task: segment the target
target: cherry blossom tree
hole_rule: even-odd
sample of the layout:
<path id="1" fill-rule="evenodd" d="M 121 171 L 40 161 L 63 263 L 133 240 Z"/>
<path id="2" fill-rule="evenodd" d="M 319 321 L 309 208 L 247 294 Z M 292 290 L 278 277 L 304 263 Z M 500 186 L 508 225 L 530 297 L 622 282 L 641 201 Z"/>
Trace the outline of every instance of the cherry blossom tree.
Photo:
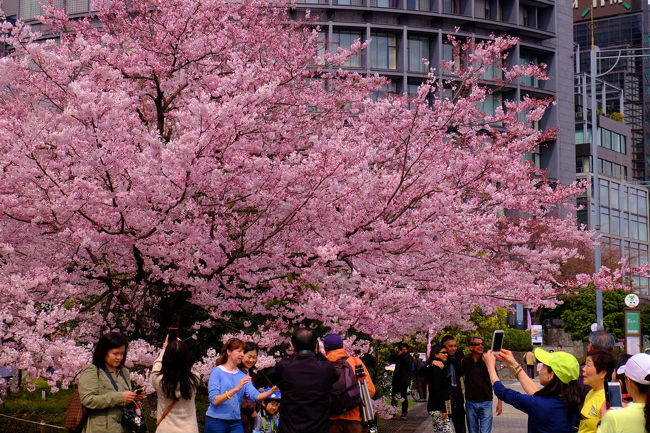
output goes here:
<path id="1" fill-rule="evenodd" d="M 560 267 L 579 253 L 571 245 L 590 244 L 589 233 L 578 228 L 571 203 L 583 186 L 555 184 L 523 157 L 554 134 L 532 128 L 552 100 L 508 101 L 493 114 L 482 113 L 481 104 L 493 89 L 481 80 L 486 68 L 501 64 L 516 39 L 498 36 L 487 42 L 452 42 L 466 55 L 461 63 L 444 63 L 412 97 L 401 95 L 373 98 L 386 82 L 383 78 L 346 72 L 340 67 L 364 44 L 356 43 L 350 51 L 321 52 L 313 20 L 291 20 L 285 3 L 268 0 L 229 1 L 219 0 L 109 0 L 96 3 L 94 16 L 70 21 L 63 12 L 50 8 L 38 33 L 21 23 L 3 21 L 0 41 L 12 49 L 0 66 L 0 365 L 11 365 L 65 386 L 88 359 L 89 350 L 99 333 L 116 328 L 143 338 L 133 343 L 131 357 L 143 365 L 152 362 L 153 329 L 189 308 L 205 310 L 207 319 L 195 324 L 195 329 L 227 323 L 234 314 L 250 317 L 243 332 L 256 333 L 266 348 L 282 343 L 296 324 L 311 323 L 351 335 L 394 342 L 403 335 L 464 322 L 475 304 L 488 311 L 520 301 L 528 307 L 551 306 L 561 288 Z M 502 87 L 529 75 L 546 78 L 536 65 L 504 65 Z"/>

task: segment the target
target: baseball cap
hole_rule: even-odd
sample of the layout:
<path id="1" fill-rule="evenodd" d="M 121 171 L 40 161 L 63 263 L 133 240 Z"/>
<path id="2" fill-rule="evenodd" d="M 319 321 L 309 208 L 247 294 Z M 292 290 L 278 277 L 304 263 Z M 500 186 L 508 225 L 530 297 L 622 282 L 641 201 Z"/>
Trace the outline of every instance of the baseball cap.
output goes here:
<path id="1" fill-rule="evenodd" d="M 323 342 L 324 349 L 329 351 L 339 349 L 343 347 L 343 341 L 340 335 L 332 333 L 324 337 Z"/>
<path id="2" fill-rule="evenodd" d="M 639 353 L 632 356 L 625 365 L 620 367 L 617 371 L 618 374 L 625 374 L 625 376 L 637 383 L 644 385 L 650 385 L 650 380 L 647 380 L 647 376 L 650 375 L 650 355 L 643 353 Z"/>
<path id="3" fill-rule="evenodd" d="M 281 393 L 280 391 L 276 391 L 266 398 L 268 399 L 266 400 L 281 400 Z M 267 388 L 262 391 L 265 392 L 271 390 L 271 388 Z"/>
<path id="4" fill-rule="evenodd" d="M 577 380 L 580 374 L 580 367 L 576 358 L 568 352 L 560 351 L 551 353 L 537 347 L 534 352 L 536 358 L 543 364 L 551 368 L 560 381 L 568 385 L 572 380 Z"/>

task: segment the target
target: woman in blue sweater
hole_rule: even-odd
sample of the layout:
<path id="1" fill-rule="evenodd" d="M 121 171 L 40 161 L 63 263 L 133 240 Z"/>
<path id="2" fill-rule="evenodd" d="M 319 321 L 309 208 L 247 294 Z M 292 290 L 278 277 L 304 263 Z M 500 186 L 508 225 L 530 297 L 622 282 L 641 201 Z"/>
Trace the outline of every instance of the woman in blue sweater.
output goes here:
<path id="1" fill-rule="evenodd" d="M 538 367 L 541 389 L 529 378 L 524 370 L 517 362 L 510 351 L 504 349 L 497 355 L 499 359 L 505 361 L 514 371 L 526 394 L 520 393 L 505 387 L 498 378 L 496 371 L 496 358 L 492 350 L 482 356 L 488 370 L 495 394 L 499 399 L 528 414 L 528 433 L 576 433 L 578 425 L 581 397 L 577 382 L 580 373 L 580 369 L 577 359 L 572 355 L 564 351 L 550 353 L 538 348 L 534 352 L 539 363 Z"/>
<path id="2" fill-rule="evenodd" d="M 231 339 L 224 345 L 214 368 L 211 373 L 208 384 L 208 390 L 210 404 L 206 413 L 205 433 L 243 433 L 240 411 L 242 401 L 245 396 L 254 401 L 262 401 L 278 390 L 275 386 L 262 394 L 257 391 L 251 382 L 251 378 L 238 368 L 243 359 L 245 343 L 238 339 Z"/>

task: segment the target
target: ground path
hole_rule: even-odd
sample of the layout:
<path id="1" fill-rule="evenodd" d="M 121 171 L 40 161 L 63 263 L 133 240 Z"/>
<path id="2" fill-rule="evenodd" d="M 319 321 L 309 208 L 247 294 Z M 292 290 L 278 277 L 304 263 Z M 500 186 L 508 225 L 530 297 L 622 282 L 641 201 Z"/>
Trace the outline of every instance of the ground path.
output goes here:
<path id="1" fill-rule="evenodd" d="M 433 433 L 431 422 L 428 414 L 426 411 L 426 403 L 420 403 L 409 410 L 409 414 L 406 420 L 396 419 L 385 421 L 379 431 L 379 433 Z M 527 433 L 527 415 L 504 403 L 502 415 L 493 417 L 493 426 L 492 433 Z M 523 392 L 521 385 L 518 383 L 505 383 L 506 386 L 519 392 Z M 493 406 L 496 407 L 496 399 Z"/>

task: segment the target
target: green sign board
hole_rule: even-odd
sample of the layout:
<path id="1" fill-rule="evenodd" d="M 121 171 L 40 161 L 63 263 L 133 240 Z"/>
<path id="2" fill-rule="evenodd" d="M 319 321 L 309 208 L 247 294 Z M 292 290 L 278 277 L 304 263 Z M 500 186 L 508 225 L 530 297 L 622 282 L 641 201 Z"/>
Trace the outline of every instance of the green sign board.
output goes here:
<path id="1" fill-rule="evenodd" d="M 640 335 L 640 312 L 636 311 L 625 311 L 626 331 L 626 335 Z"/>

